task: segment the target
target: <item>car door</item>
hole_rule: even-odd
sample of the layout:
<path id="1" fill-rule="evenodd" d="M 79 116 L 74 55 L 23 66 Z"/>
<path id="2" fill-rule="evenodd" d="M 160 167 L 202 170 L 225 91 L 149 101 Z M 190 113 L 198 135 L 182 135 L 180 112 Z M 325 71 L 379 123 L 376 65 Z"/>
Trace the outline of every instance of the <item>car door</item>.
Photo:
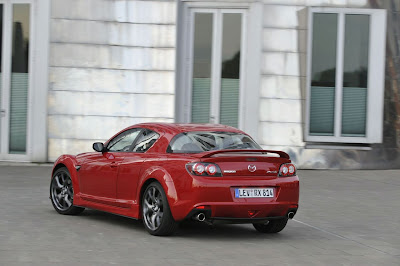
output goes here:
<path id="1" fill-rule="evenodd" d="M 81 192 L 88 195 L 103 198 L 101 202 L 107 204 L 107 199 L 111 205 L 116 198 L 116 191 L 119 166 L 124 159 L 126 155 L 132 148 L 133 143 L 142 129 L 136 128 L 127 130 L 119 134 L 108 142 L 104 152 L 97 152 L 87 158 L 87 159 L 81 166 L 79 173 L 79 177 Z"/>
<path id="2" fill-rule="evenodd" d="M 138 203 L 136 201 L 135 203 L 138 180 L 142 172 L 147 170 L 147 168 L 143 167 L 145 161 L 151 160 L 152 157 L 156 157 L 155 154 L 147 154 L 146 152 L 150 149 L 160 136 L 158 133 L 149 129 L 143 129 L 140 133 L 134 144 L 133 143 L 132 151 L 125 156 L 124 160 L 121 164 L 118 178 L 117 193 L 117 198 L 123 202 L 129 201 L 134 204 Z"/>

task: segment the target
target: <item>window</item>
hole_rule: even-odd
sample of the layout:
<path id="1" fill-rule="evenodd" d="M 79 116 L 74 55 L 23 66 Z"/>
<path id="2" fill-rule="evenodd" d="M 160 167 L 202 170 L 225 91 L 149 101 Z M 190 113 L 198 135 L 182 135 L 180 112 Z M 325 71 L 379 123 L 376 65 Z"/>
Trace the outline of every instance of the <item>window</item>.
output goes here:
<path id="1" fill-rule="evenodd" d="M 145 152 L 148 150 L 149 150 L 159 137 L 159 134 L 153 131 L 146 129 L 144 129 L 139 136 L 134 146 L 133 151 L 134 152 Z"/>
<path id="2" fill-rule="evenodd" d="M 336 8 L 310 8 L 307 90 L 306 135 L 306 141 L 323 142 L 358 143 L 378 143 L 382 141 L 383 106 L 385 45 L 386 31 L 386 14 L 384 10 Z"/>
<path id="3" fill-rule="evenodd" d="M 192 15 L 193 31 L 193 47 L 192 79 L 191 86 L 192 90 L 191 101 L 191 122 L 196 123 L 219 123 L 236 127 L 239 127 L 240 89 L 241 79 L 240 74 L 241 64 L 242 36 L 243 12 L 237 11 L 224 10 L 210 11 L 194 10 Z"/>
<path id="4" fill-rule="evenodd" d="M 28 112 L 29 102 L 28 100 L 30 80 L 30 60 L 31 30 L 30 15 L 31 17 L 31 5 L 27 3 L 10 3 L 6 4 L 0 4 L 0 66 L 0 105 L 1 112 L 0 117 L 0 153 L 18 154 L 22 155 L 27 153 L 28 117 Z"/>
<path id="5" fill-rule="evenodd" d="M 131 150 L 131 146 L 134 141 L 140 133 L 141 129 L 132 129 L 123 132 L 111 140 L 107 146 L 107 149 L 112 152 L 127 152 Z"/>
<path id="6" fill-rule="evenodd" d="M 206 151 L 228 149 L 261 149 L 259 145 L 252 140 L 249 136 L 243 134 L 232 132 L 185 132 L 187 133 L 182 133 L 175 136 L 168 147 L 167 153 L 198 153 Z"/>
<path id="7" fill-rule="evenodd" d="M 46 162 L 51 156 L 51 150 L 49 156 L 47 146 L 53 147 L 57 140 L 57 134 L 48 134 L 53 136 L 49 139 L 47 135 L 48 108 L 47 108 L 49 84 L 49 33 L 49 28 L 50 8 L 50 1 L 14 0 L 0 1 L 0 133 L 0 160 Z"/>

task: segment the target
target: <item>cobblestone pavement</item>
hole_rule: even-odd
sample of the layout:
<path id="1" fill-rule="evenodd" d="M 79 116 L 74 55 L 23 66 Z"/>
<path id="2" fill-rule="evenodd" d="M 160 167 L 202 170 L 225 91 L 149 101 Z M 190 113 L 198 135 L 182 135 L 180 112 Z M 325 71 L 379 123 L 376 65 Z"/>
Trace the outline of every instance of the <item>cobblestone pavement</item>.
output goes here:
<path id="1" fill-rule="evenodd" d="M 289 221 L 288 226 L 280 234 L 266 235 L 257 233 L 251 225 L 223 225 L 212 228 L 202 224 L 184 224 L 175 235 L 168 237 L 152 237 L 145 231 L 141 222 L 88 209 L 79 216 L 65 216 L 57 214 L 51 205 L 48 195 L 51 166 L 42 166 L 0 165 L 0 265 L 172 265 L 367 265 L 400 265 L 400 170 L 376 171 L 299 171 L 301 182 L 300 209 L 294 220 Z"/>

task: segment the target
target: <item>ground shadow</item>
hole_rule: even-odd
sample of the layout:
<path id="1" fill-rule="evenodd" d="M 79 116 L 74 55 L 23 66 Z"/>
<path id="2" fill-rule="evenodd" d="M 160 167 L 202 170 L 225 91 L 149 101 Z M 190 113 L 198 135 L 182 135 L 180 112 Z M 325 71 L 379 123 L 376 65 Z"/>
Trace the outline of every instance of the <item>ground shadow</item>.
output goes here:
<path id="1" fill-rule="evenodd" d="M 283 234 L 263 234 L 256 231 L 251 224 L 242 225 L 232 224 L 220 224 L 211 226 L 205 223 L 193 221 L 185 221 L 180 223 L 179 228 L 171 237 L 187 238 L 227 240 L 234 239 L 239 239 L 243 240 L 248 239 L 278 239 L 288 237 Z M 142 220 L 138 220 L 112 214 L 95 210 L 85 210 L 81 215 L 80 213 L 79 218 L 92 220 L 98 222 L 126 228 L 130 230 L 145 232 L 145 229 L 143 225 Z"/>

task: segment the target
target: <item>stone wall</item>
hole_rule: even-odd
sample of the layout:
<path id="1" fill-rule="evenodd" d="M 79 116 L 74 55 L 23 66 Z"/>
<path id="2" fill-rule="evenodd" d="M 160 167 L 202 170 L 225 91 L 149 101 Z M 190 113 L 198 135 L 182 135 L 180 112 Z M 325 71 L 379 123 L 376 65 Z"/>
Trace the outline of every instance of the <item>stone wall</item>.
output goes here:
<path id="1" fill-rule="evenodd" d="M 104 141 L 124 127 L 141 122 L 158 121 L 172 122 L 174 118 L 176 7 L 175 1 L 79 0 L 52 0 L 50 39 L 50 80 L 48 100 L 48 142 L 49 160 L 53 161 L 60 155 L 66 153 L 74 154 L 91 150 L 91 144 L 95 141 Z"/>

